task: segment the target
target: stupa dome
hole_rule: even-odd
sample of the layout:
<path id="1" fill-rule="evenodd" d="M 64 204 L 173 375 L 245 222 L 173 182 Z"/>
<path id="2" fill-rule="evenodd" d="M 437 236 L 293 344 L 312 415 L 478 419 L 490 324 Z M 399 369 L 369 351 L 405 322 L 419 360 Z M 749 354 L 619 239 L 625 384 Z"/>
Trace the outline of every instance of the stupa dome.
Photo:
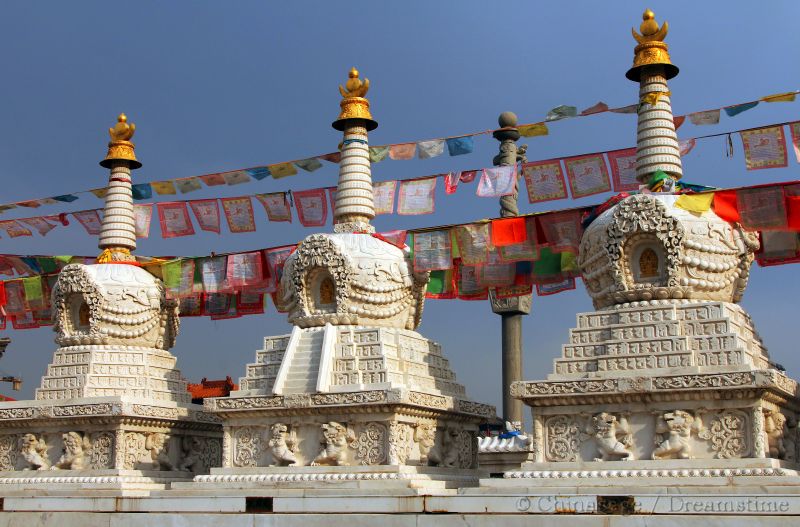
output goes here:
<path id="1" fill-rule="evenodd" d="M 299 244 L 297 249 L 286 261 L 281 281 L 279 307 L 289 312 L 289 322 L 300 327 L 317 327 L 327 325 L 363 325 L 415 329 L 421 321 L 428 273 L 414 274 L 408 248 L 403 249 L 367 233 L 311 234 Z"/>
<path id="2" fill-rule="evenodd" d="M 53 291 L 53 301 L 56 341 L 61 346 L 115 344 L 165 349 L 173 347 L 178 331 L 179 323 L 176 302 L 166 299 L 163 284 L 148 272 L 137 266 L 124 264 L 101 264 L 93 265 L 69 264 L 61 271 Z"/>
<path id="3" fill-rule="evenodd" d="M 744 231 L 739 225 L 726 222 L 710 210 L 699 215 L 675 206 L 678 196 L 670 194 L 640 194 L 626 198 L 600 215 L 586 230 L 581 241 L 579 262 L 584 282 L 596 308 L 640 302 L 650 303 L 672 299 L 693 299 L 732 302 L 739 302 L 746 288 L 750 267 L 759 244 L 757 234 Z"/>

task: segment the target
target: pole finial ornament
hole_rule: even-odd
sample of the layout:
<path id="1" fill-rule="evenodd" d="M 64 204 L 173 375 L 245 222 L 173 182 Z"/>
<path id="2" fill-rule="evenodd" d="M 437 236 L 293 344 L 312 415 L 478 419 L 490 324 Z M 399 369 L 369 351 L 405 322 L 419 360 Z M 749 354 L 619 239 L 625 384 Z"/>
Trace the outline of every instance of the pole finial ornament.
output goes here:
<path id="1" fill-rule="evenodd" d="M 663 70 L 666 78 L 670 79 L 678 75 L 678 68 L 671 63 L 667 46 L 664 42 L 668 32 L 669 26 L 666 20 L 660 27 L 656 20 L 654 12 L 647 8 L 643 14 L 639 34 L 633 27 L 630 32 L 639 45 L 635 46 L 633 67 L 627 72 L 626 77 L 635 82 L 639 82 L 643 68 L 650 66 L 660 66 Z"/>
<path id="2" fill-rule="evenodd" d="M 99 164 L 106 168 L 111 168 L 116 161 L 126 161 L 130 169 L 139 169 L 142 165 L 136 158 L 134 150 L 135 145 L 130 141 L 135 133 L 135 124 L 128 122 L 126 114 L 122 113 L 117 117 L 117 122 L 113 127 L 108 129 L 111 141 L 108 144 L 108 151 L 106 156 Z"/>
<path id="3" fill-rule="evenodd" d="M 368 131 L 374 130 L 378 126 L 377 122 L 373 120 L 369 110 L 369 102 L 365 97 L 369 89 L 370 84 L 368 79 L 363 79 L 359 78 L 359 71 L 353 66 L 348 75 L 348 79 L 344 86 L 339 85 L 339 91 L 342 97 L 340 104 L 341 110 L 337 120 L 331 125 L 336 129 L 340 131 L 344 131 L 347 121 L 353 119 L 361 120 Z"/>

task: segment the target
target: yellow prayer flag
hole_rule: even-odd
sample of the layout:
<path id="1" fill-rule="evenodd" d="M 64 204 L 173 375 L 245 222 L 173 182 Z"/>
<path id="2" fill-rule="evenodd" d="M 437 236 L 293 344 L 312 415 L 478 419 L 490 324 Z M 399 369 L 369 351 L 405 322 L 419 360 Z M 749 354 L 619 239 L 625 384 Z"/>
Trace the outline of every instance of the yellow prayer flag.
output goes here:
<path id="1" fill-rule="evenodd" d="M 159 182 L 152 182 L 151 185 L 152 189 L 159 195 L 172 195 L 177 194 L 176 188 L 172 181 L 161 181 Z"/>
<path id="2" fill-rule="evenodd" d="M 579 267 L 577 263 L 577 259 L 575 253 L 569 252 L 561 252 L 561 272 L 574 271 L 580 271 Z"/>
<path id="3" fill-rule="evenodd" d="M 795 101 L 796 96 L 796 92 L 785 92 L 787 93 L 776 94 L 768 96 L 762 98 L 761 101 L 768 102 L 791 102 Z"/>
<path id="4" fill-rule="evenodd" d="M 296 175 L 297 171 L 292 163 L 278 163 L 280 164 L 269 165 L 268 168 L 271 175 L 275 179 Z"/>
<path id="5" fill-rule="evenodd" d="M 101 199 L 105 198 L 108 191 L 108 189 L 104 187 L 105 188 L 101 188 L 93 189 L 90 192 L 94 194 L 96 197 Z"/>
<path id="6" fill-rule="evenodd" d="M 641 97 L 641 103 L 646 103 L 654 107 L 659 101 L 662 96 L 671 96 L 671 92 L 667 91 L 668 92 L 650 92 Z"/>
<path id="7" fill-rule="evenodd" d="M 545 123 L 536 123 L 532 124 L 524 125 L 518 127 L 518 131 L 522 136 L 527 137 L 544 136 L 549 134 L 548 128 Z"/>
<path id="8" fill-rule="evenodd" d="M 683 194 L 679 196 L 675 203 L 676 207 L 681 208 L 690 212 L 701 214 L 709 210 L 711 206 L 714 196 L 714 192 L 706 192 L 708 193 L 692 194 Z"/>

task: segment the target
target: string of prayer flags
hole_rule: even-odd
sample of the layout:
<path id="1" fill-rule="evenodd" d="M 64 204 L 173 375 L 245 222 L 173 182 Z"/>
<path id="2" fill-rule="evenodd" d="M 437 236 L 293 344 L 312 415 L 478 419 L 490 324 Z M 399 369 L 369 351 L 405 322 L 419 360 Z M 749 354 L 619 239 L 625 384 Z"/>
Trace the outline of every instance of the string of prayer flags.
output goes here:
<path id="1" fill-rule="evenodd" d="M 792 143 L 796 158 L 799 164 L 800 162 L 800 121 L 789 124 L 792 139 Z"/>
<path id="2" fill-rule="evenodd" d="M 387 214 L 394 214 L 395 189 L 396 191 L 397 181 L 384 181 L 384 182 L 373 183 L 373 202 L 376 215 Z"/>
<path id="3" fill-rule="evenodd" d="M 36 230 L 40 235 L 44 236 L 50 232 L 56 226 L 50 223 L 43 217 L 32 217 L 30 218 L 20 219 L 19 221 L 28 226 Z"/>
<path id="4" fill-rule="evenodd" d="M 227 268 L 226 275 L 228 286 L 235 289 L 261 287 L 265 282 L 263 270 L 263 263 L 262 254 L 259 250 L 255 252 L 239 253 L 229 255 L 227 259 Z"/>
<path id="5" fill-rule="evenodd" d="M 529 203 L 537 203 L 568 198 L 565 180 L 560 161 L 558 160 L 548 160 L 522 164 L 523 176 L 525 179 Z"/>
<path id="6" fill-rule="evenodd" d="M 202 200 L 195 200 L 188 202 L 194 214 L 199 226 L 203 230 L 220 234 L 220 224 L 221 222 L 218 201 L 215 199 L 206 199 Z"/>
<path id="7" fill-rule="evenodd" d="M 736 190 L 737 206 L 742 226 L 751 230 L 785 230 L 787 226 L 787 217 L 784 199 L 783 187 L 779 186 L 761 187 Z"/>
<path id="8" fill-rule="evenodd" d="M 166 202 L 157 204 L 159 219 L 163 238 L 179 237 L 193 235 L 195 232 L 190 219 L 186 202 Z"/>
<path id="9" fill-rule="evenodd" d="M 264 208 L 270 222 L 291 222 L 292 218 L 289 200 L 287 194 L 283 192 L 276 192 L 278 193 L 260 194 L 256 195 L 257 200 L 261 203 Z"/>
<path id="10" fill-rule="evenodd" d="M 282 178 L 296 175 L 297 171 L 295 167 L 292 163 L 279 163 L 277 164 L 269 165 L 268 168 L 270 173 L 274 179 L 278 179 Z"/>
<path id="11" fill-rule="evenodd" d="M 564 159 L 564 163 L 572 195 L 575 199 L 605 192 L 611 191 L 611 186 L 604 158 L 601 154 L 591 154 L 589 155 L 577 156 Z"/>
<path id="12" fill-rule="evenodd" d="M 463 137 L 459 137 L 447 138 L 446 140 L 449 156 L 455 156 L 472 153 L 474 150 L 474 140 L 472 136 L 465 136 Z"/>
<path id="13" fill-rule="evenodd" d="M 196 178 L 183 178 L 175 181 L 175 185 L 178 191 L 182 194 L 184 194 L 199 190 L 203 187 Z"/>
<path id="14" fill-rule="evenodd" d="M 625 149 L 608 152 L 607 155 L 611 169 L 613 188 L 615 192 L 623 192 L 639 189 L 640 184 L 636 177 L 636 148 Z"/>
<path id="15" fill-rule="evenodd" d="M 423 141 L 417 142 L 417 147 L 418 157 L 421 159 L 427 159 L 439 156 L 444 152 L 444 147 L 445 143 L 444 139 L 434 139 L 436 140 Z"/>
<path id="16" fill-rule="evenodd" d="M 432 178 L 402 181 L 399 187 L 399 196 L 398 201 L 397 214 L 402 215 L 417 215 L 434 213 L 434 203 L 435 189 L 438 178 L 433 176 Z"/>
<path id="17" fill-rule="evenodd" d="M 79 221 L 89 235 L 96 236 L 100 234 L 101 230 L 101 219 L 98 210 L 88 210 L 84 211 L 72 212 L 73 217 Z"/>
<path id="18" fill-rule="evenodd" d="M 740 132 L 745 155 L 746 166 L 747 170 L 787 167 L 787 154 L 785 140 L 782 126 L 770 127 L 744 131 Z"/>
<path id="19" fill-rule="evenodd" d="M 576 117 L 577 115 L 577 109 L 575 106 L 561 105 L 552 109 L 546 114 L 545 121 L 548 122 L 560 120 L 565 118 Z"/>
<path id="20" fill-rule="evenodd" d="M 413 239 L 414 270 L 420 272 L 447 269 L 452 268 L 451 239 L 449 230 L 440 230 L 417 233 L 414 234 Z"/>
<path id="21" fill-rule="evenodd" d="M 720 115 L 720 110 L 718 109 L 712 110 L 692 113 L 688 115 L 690 121 L 695 125 L 714 125 L 719 123 Z"/>
<path id="22" fill-rule="evenodd" d="M 253 207 L 252 202 L 249 196 L 241 197 L 221 198 L 224 213 L 231 233 L 238 233 L 255 232 L 256 230 Z"/>
<path id="23" fill-rule="evenodd" d="M 325 189 L 313 189 L 311 190 L 293 192 L 294 201 L 298 216 L 299 221 L 304 227 L 323 226 L 327 219 L 327 201 Z"/>
<path id="24" fill-rule="evenodd" d="M 322 167 L 322 163 L 316 158 L 309 158 L 307 159 L 295 161 L 295 165 L 305 171 L 309 172 L 313 172 Z M 269 174 L 267 170 L 266 175 Z"/>
<path id="25" fill-rule="evenodd" d="M 150 230 L 153 208 L 152 204 L 142 204 L 144 205 L 134 204 L 133 206 L 135 234 L 137 238 L 148 238 Z"/>
<path id="26" fill-rule="evenodd" d="M 524 137 L 530 137 L 545 136 L 549 134 L 549 131 L 545 123 L 533 123 L 535 124 L 522 125 L 518 127 L 518 132 Z"/>
<path id="27" fill-rule="evenodd" d="M 416 153 L 416 149 L 417 147 L 416 143 L 406 143 L 404 144 L 398 144 L 390 146 L 389 157 L 393 160 L 406 160 L 413 159 Z"/>
<path id="28" fill-rule="evenodd" d="M 516 189 L 517 171 L 516 165 L 509 165 L 483 169 L 481 177 L 476 192 L 477 197 L 500 197 L 510 195 L 514 193 Z"/>
<path id="29" fill-rule="evenodd" d="M 732 117 L 751 109 L 758 105 L 760 101 L 753 101 L 751 102 L 729 106 L 722 108 L 729 117 Z"/>

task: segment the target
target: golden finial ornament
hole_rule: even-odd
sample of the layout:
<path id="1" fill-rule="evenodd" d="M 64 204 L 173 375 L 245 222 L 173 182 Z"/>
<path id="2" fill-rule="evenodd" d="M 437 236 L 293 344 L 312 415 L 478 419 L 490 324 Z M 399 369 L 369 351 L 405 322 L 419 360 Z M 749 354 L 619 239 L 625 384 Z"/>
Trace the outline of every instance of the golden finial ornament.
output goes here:
<path id="1" fill-rule="evenodd" d="M 135 124 L 128 123 L 126 114 L 122 113 L 117 117 L 117 123 L 111 128 L 109 128 L 109 133 L 111 140 L 108 145 L 108 149 L 107 156 L 99 164 L 106 168 L 111 168 L 115 161 L 127 161 L 130 168 L 135 169 L 139 168 L 143 165 L 136 159 L 134 149 L 134 144 L 130 141 L 135 132 Z"/>
<path id="2" fill-rule="evenodd" d="M 664 42 L 668 32 L 669 26 L 666 20 L 661 27 L 655 19 L 655 15 L 652 10 L 646 9 L 642 16 L 643 21 L 640 26 L 640 34 L 633 27 L 630 32 L 639 45 L 635 46 L 633 67 L 626 74 L 626 78 L 639 83 L 642 68 L 649 66 L 662 66 L 666 79 L 670 79 L 678 75 L 678 68 L 671 63 L 667 46 Z"/>
<path id="3" fill-rule="evenodd" d="M 347 121 L 356 119 L 363 121 L 364 125 L 368 131 L 374 130 L 378 126 L 377 122 L 373 120 L 369 110 L 369 102 L 365 97 L 369 89 L 370 84 L 368 79 L 364 78 L 363 81 L 359 78 L 359 71 L 353 66 L 348 75 L 348 79 L 344 87 L 339 84 L 339 91 L 342 97 L 340 104 L 341 110 L 337 120 L 331 125 L 336 129 L 340 131 L 344 131 L 347 125 Z"/>

